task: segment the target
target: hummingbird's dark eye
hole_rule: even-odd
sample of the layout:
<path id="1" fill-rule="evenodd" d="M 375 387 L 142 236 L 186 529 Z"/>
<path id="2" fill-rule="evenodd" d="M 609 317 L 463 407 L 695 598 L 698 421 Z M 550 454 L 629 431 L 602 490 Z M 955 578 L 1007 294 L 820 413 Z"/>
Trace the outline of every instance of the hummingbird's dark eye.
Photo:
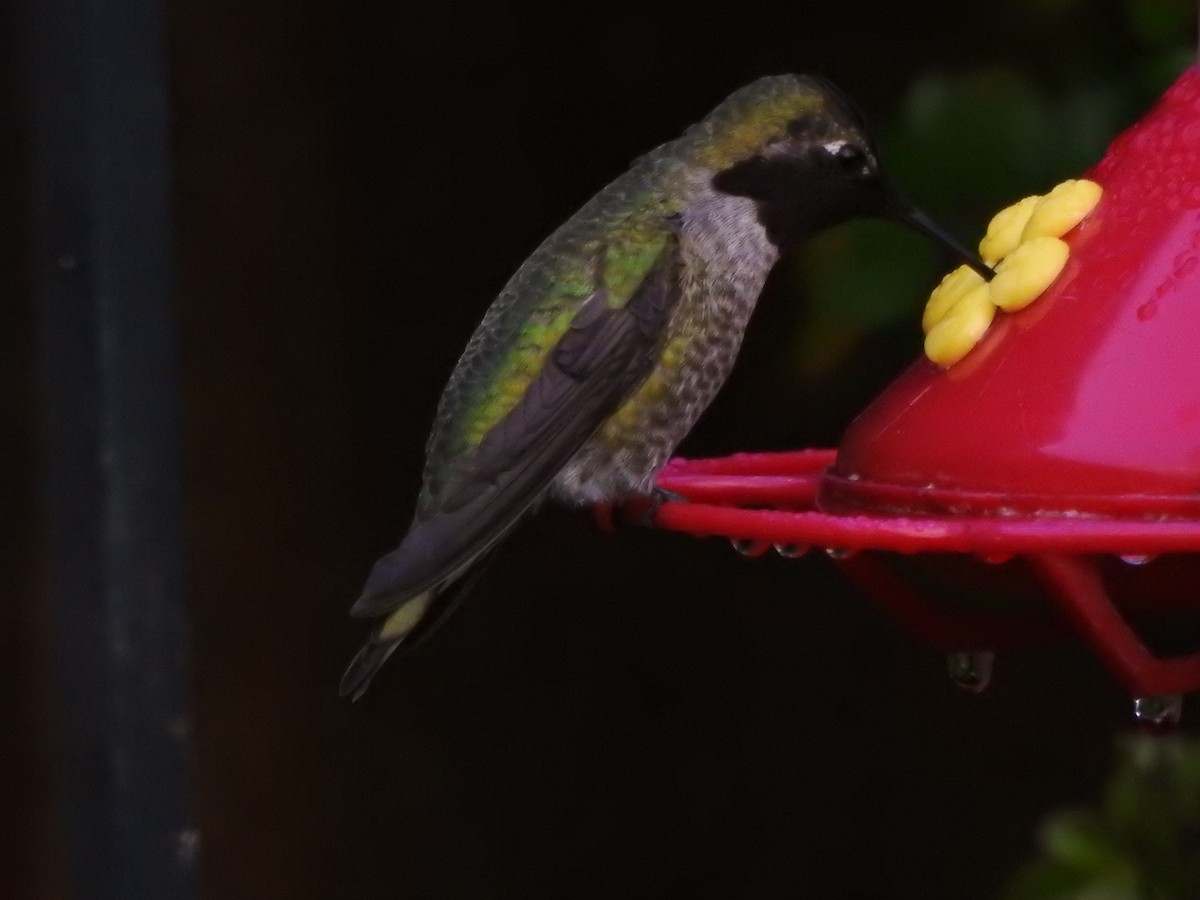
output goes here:
<path id="1" fill-rule="evenodd" d="M 816 120 L 815 116 L 806 113 L 799 116 L 788 123 L 786 129 L 789 135 L 793 137 L 800 138 L 807 137 L 813 130 Z"/>
<path id="2" fill-rule="evenodd" d="M 835 155 L 839 163 L 846 169 L 851 170 L 860 168 L 866 162 L 866 154 L 862 147 L 853 144 L 845 143 L 837 149 Z"/>

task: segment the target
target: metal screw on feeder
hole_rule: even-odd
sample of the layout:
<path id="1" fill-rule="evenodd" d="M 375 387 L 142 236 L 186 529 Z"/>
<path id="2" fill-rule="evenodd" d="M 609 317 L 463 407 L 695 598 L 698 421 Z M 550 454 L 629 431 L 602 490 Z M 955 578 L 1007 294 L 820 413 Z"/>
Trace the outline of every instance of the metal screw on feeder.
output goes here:
<path id="1" fill-rule="evenodd" d="M 1160 724 L 1178 719 L 1181 693 L 1200 690 L 1200 651 L 1169 659 L 1153 655 L 1126 619 L 1200 611 L 1200 378 L 1200 132 L 1200 68 L 1189 68 L 1146 116 L 1116 139 L 1101 162 L 1082 179 L 1016 205 L 995 218 L 980 252 L 998 271 L 989 284 L 970 272 L 952 273 L 935 292 L 926 311 L 926 352 L 851 423 L 838 449 L 673 461 L 660 475 L 658 486 L 689 499 L 657 508 L 655 526 L 702 536 L 719 536 L 754 549 L 823 547 L 856 582 L 919 636 L 948 654 L 955 679 L 980 690 L 990 675 L 991 652 L 1055 634 L 1074 634 L 1086 641 L 1135 698 L 1137 718 Z M 929 584 L 947 581 L 948 555 L 957 555 L 954 572 L 998 596 L 1037 600 L 1049 615 L 985 612 L 943 602 Z M 987 652 L 962 653 L 963 647 L 987 647 Z"/>

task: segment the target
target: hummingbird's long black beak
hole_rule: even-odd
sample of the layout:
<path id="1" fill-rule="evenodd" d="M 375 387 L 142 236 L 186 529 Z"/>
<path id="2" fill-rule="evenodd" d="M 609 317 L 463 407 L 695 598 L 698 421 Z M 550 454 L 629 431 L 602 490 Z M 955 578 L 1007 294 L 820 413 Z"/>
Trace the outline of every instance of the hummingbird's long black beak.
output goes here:
<path id="1" fill-rule="evenodd" d="M 987 281 L 991 280 L 995 273 L 979 256 L 962 245 L 946 232 L 932 219 L 901 197 L 893 196 L 889 211 L 894 218 L 918 232 L 930 238 L 948 250 L 977 272 Z"/>

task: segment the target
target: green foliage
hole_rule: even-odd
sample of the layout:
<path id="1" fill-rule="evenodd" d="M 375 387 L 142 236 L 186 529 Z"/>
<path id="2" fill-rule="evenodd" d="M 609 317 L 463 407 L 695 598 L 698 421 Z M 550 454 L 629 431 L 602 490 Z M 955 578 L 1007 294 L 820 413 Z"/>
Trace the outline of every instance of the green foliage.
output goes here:
<path id="1" fill-rule="evenodd" d="M 1178 900 L 1200 897 L 1200 740 L 1144 736 L 1126 741 L 1121 748 L 1121 760 L 1098 809 L 1060 813 L 1046 821 L 1040 837 L 1040 858 L 1022 871 L 1005 895 L 1006 900 Z"/>
<path id="2" fill-rule="evenodd" d="M 1045 192 L 1065 178 L 1079 176 L 1100 158 L 1111 139 L 1150 105 L 1186 66 L 1194 54 L 1192 33 L 1195 10 L 1193 0 L 1124 0 L 1121 38 L 1093 39 L 1106 0 L 1013 0 L 1031 35 L 1064 35 L 1064 39 L 1032 42 L 1022 66 L 993 64 L 966 71 L 929 71 L 910 84 L 889 128 L 883 136 L 881 152 L 895 178 L 913 198 L 968 246 L 975 246 L 993 213 L 1028 194 Z M 810 300 L 808 315 L 798 334 L 796 359 L 804 360 L 810 376 L 835 367 L 867 331 L 910 323 L 915 345 L 918 334 L 919 309 L 945 270 L 944 260 L 874 223 L 854 223 L 809 246 L 793 270 Z"/>
<path id="3" fill-rule="evenodd" d="M 1196 5 L 1189 0 L 1130 0 L 1126 4 L 1126 18 L 1139 43 L 1149 48 L 1171 49 L 1190 38 Z"/>
<path id="4" fill-rule="evenodd" d="M 1009 68 L 989 68 L 953 77 L 942 72 L 924 76 L 908 88 L 895 129 L 885 139 L 885 152 L 896 177 L 935 212 L 958 213 L 996 210 L 1029 194 L 1043 192 L 1065 177 L 1076 175 L 1098 158 L 1124 118 L 1123 98 L 1116 86 L 1097 84 L 1073 85 L 1057 96 L 1047 96 L 1028 74 Z M 936 148 L 936 159 L 930 160 L 931 148 Z"/>

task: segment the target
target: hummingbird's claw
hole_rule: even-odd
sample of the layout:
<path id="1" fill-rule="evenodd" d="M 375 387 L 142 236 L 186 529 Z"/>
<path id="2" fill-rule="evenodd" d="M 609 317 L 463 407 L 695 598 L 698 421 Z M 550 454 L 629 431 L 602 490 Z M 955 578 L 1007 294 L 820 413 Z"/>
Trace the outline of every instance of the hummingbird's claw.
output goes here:
<path id="1" fill-rule="evenodd" d="M 679 502 L 684 503 L 688 502 L 688 498 L 681 494 L 655 485 L 650 492 L 648 504 L 642 515 L 640 523 L 643 527 L 653 527 L 659 508 L 666 502 Z"/>

